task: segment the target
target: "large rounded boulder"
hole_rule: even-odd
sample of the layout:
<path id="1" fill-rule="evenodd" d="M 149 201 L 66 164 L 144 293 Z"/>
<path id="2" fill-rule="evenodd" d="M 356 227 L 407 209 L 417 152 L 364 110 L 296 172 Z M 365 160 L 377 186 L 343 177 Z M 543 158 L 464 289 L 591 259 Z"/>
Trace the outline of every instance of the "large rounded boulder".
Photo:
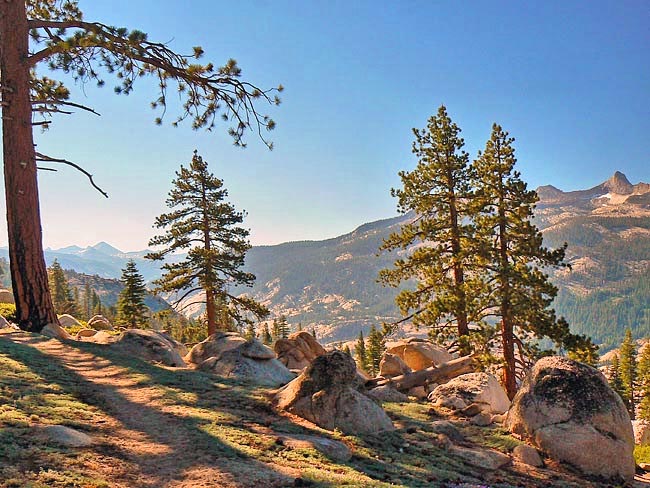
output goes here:
<path id="1" fill-rule="evenodd" d="M 382 408 L 374 401 L 358 391 L 359 384 L 354 360 L 346 353 L 339 351 L 334 351 L 317 357 L 303 373 L 278 392 L 274 400 L 276 407 L 302 417 L 328 430 L 338 429 L 347 434 L 364 434 L 395 429 L 392 422 Z"/>
<path id="2" fill-rule="evenodd" d="M 107 318 L 102 315 L 94 315 L 88 322 L 88 327 L 97 330 L 113 330 L 113 326 Z"/>
<path id="3" fill-rule="evenodd" d="M 246 339 L 234 332 L 218 332 L 211 335 L 203 341 L 194 346 L 185 357 L 185 361 L 192 364 L 199 365 L 210 358 L 219 357 L 225 352 L 236 348 L 247 342 Z"/>
<path id="4" fill-rule="evenodd" d="M 149 361 L 161 363 L 168 366 L 179 367 L 185 367 L 186 365 L 181 356 L 179 355 L 174 346 L 166 337 L 157 331 L 136 329 L 128 329 L 121 334 L 111 345 L 111 347 L 121 352 Z M 91 340 L 97 337 L 97 334 L 91 337 Z"/>
<path id="5" fill-rule="evenodd" d="M 239 380 L 263 386 L 277 387 L 285 385 L 292 380 L 295 376 L 286 366 L 276 359 L 274 351 L 255 339 L 241 343 L 236 347 L 222 351 L 219 355 L 208 358 L 197 367 L 202 370 L 212 372 L 220 376 Z"/>
<path id="6" fill-rule="evenodd" d="M 411 370 L 416 371 L 439 365 L 449 361 L 454 358 L 446 349 L 431 342 L 423 339 L 415 338 L 410 338 L 386 344 L 386 353 L 392 354 L 398 356 Z"/>
<path id="7" fill-rule="evenodd" d="M 279 360 L 288 368 L 294 370 L 302 370 L 311 364 L 314 359 L 326 353 L 326 350 L 316 340 L 311 334 L 305 331 L 299 331 L 289 335 L 287 339 L 278 339 L 274 345 L 274 349 Z"/>
<path id="8" fill-rule="evenodd" d="M 634 436 L 629 415 L 620 397 L 609 386 L 604 376 L 594 368 L 562 357 L 544 357 L 535 364 L 515 397 L 506 419 L 506 426 L 510 431 L 533 444 L 553 459 L 573 465 L 585 474 L 612 480 L 632 481 L 636 467 L 633 456 Z"/>
<path id="9" fill-rule="evenodd" d="M 58 316 L 59 324 L 63 327 L 73 327 L 80 326 L 81 324 L 76 318 L 69 314 L 63 314 Z"/>
<path id="10" fill-rule="evenodd" d="M 463 409 L 474 403 L 481 412 L 488 414 L 501 414 L 506 412 L 510 406 L 510 402 L 505 391 L 495 376 L 482 372 L 477 372 L 461 375 L 444 384 L 437 386 L 428 396 L 429 400 L 436 405 L 457 410 Z"/>
<path id="11" fill-rule="evenodd" d="M 385 352 L 380 360 L 379 369 L 379 376 L 387 378 L 398 376 L 411 372 L 411 369 L 399 356 Z"/>

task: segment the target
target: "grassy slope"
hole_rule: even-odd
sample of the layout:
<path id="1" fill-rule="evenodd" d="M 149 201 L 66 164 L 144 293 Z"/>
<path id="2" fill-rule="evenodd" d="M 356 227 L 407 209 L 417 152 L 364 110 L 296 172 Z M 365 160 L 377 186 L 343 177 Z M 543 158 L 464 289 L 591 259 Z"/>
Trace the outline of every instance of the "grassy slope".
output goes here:
<path id="1" fill-rule="evenodd" d="M 397 486 L 488 486 L 492 487 L 591 486 L 587 481 L 548 470 L 532 470 L 520 465 L 488 473 L 447 455 L 443 440 L 429 428 L 438 413 L 425 404 L 391 404 L 386 407 L 399 430 L 375 436 L 355 437 L 326 431 L 295 418 L 278 415 L 269 408 L 268 391 L 195 371 L 167 369 L 116 354 L 99 345 L 74 343 L 74 347 L 36 336 L 0 330 L 0 486 L 62 487 L 139 486 L 313 486 L 328 487 L 349 486 L 372 487 Z M 290 433 L 315 435 L 341 440 L 352 450 L 353 458 L 345 463 L 338 463 L 313 449 L 286 447 L 277 436 Z M 59 447 L 38 434 L 38 427 L 47 424 L 63 424 L 88 433 L 96 440 L 92 447 L 77 449 Z M 468 446 L 479 444 L 508 452 L 517 442 L 497 429 L 464 427 Z"/>

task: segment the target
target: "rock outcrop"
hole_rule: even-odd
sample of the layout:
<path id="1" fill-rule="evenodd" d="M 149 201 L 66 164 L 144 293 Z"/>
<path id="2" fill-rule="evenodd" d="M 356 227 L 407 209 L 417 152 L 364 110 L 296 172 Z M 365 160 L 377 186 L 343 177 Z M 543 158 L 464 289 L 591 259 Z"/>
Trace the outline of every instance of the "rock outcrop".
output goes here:
<path id="1" fill-rule="evenodd" d="M 116 340 L 112 343 L 111 347 L 121 352 L 149 361 L 161 363 L 168 366 L 177 367 L 186 367 L 185 363 L 172 344 L 167 338 L 158 332 L 152 330 L 128 329 L 118 336 Z M 96 335 L 89 339 L 94 339 Z"/>
<path id="2" fill-rule="evenodd" d="M 635 441 L 635 444 L 640 445 L 650 445 L 650 423 L 644 420 L 634 420 L 632 422 Z"/>
<path id="3" fill-rule="evenodd" d="M 4 289 L 0 289 L 0 303 L 4 303 L 15 304 L 15 302 L 13 294 L 10 290 Z"/>
<path id="4" fill-rule="evenodd" d="M 275 358 L 275 353 L 269 348 L 254 338 L 250 341 L 245 341 L 234 348 L 225 350 L 218 355 L 208 358 L 199 365 L 199 369 L 212 372 L 221 376 L 240 380 L 264 386 L 277 387 L 285 385 L 296 376 Z"/>
<path id="5" fill-rule="evenodd" d="M 48 337 L 64 340 L 73 340 L 72 336 L 64 329 L 57 324 L 47 324 L 41 331 L 40 333 Z"/>
<path id="6" fill-rule="evenodd" d="M 51 441 L 62 446 L 75 448 L 82 447 L 89 447 L 93 442 L 91 437 L 84 433 L 69 427 L 61 425 L 49 425 L 42 428 L 42 433 Z"/>
<path id="7" fill-rule="evenodd" d="M 309 367 L 299 376 L 277 393 L 274 400 L 276 407 L 304 418 L 328 430 L 338 429 L 347 434 L 365 434 L 395 429 L 392 422 L 380 406 L 371 399 L 357 390 L 358 383 L 355 362 L 349 355 L 340 351 L 333 351 L 315 359 Z"/>
<path id="8" fill-rule="evenodd" d="M 410 338 L 386 344 L 386 352 L 398 356 L 411 370 L 416 371 L 424 369 L 433 365 L 437 366 L 442 363 L 449 361 L 454 358 L 447 350 L 426 340 L 417 338 Z"/>
<path id="9" fill-rule="evenodd" d="M 531 443 L 552 458 L 573 465 L 584 473 L 612 480 L 630 481 L 634 478 L 635 466 L 633 455 L 634 437 L 629 415 L 620 397 L 609 386 L 604 376 L 594 368 L 562 357 L 545 357 L 538 361 L 530 372 L 516 396 L 506 418 L 506 426 L 510 431 Z"/>
<path id="10" fill-rule="evenodd" d="M 63 314 L 58 316 L 59 324 L 63 327 L 67 327 L 80 326 L 81 324 L 76 318 L 69 314 Z"/>
<path id="11" fill-rule="evenodd" d="M 382 402 L 390 402 L 399 403 L 408 402 L 408 396 L 401 392 L 395 389 L 388 385 L 384 385 L 375 388 L 368 391 L 367 395 L 376 400 Z"/>
<path id="12" fill-rule="evenodd" d="M 247 342 L 246 339 L 234 332 L 218 332 L 211 335 L 203 341 L 195 345 L 184 358 L 186 362 L 191 363 L 195 365 L 199 365 L 208 359 L 216 357 L 217 359 L 225 352 L 236 348 Z"/>
<path id="13" fill-rule="evenodd" d="M 452 379 L 447 383 L 437 386 L 430 394 L 428 398 L 436 405 L 456 410 L 461 410 L 475 403 L 481 412 L 492 414 L 498 414 L 506 412 L 510 406 L 510 402 L 504 390 L 497 379 L 492 375 L 482 372 L 464 374 Z"/>
<path id="14" fill-rule="evenodd" d="M 88 322 L 88 327 L 92 328 L 96 330 L 113 330 L 113 326 L 107 318 L 102 315 L 94 315 Z"/>
<path id="15" fill-rule="evenodd" d="M 379 376 L 386 378 L 393 377 L 409 373 L 413 370 L 397 355 L 386 352 L 382 357 L 379 366 Z"/>
<path id="16" fill-rule="evenodd" d="M 288 368 L 294 370 L 302 370 L 311 364 L 314 359 L 326 353 L 326 350 L 316 340 L 311 334 L 305 331 L 299 331 L 289 335 L 287 339 L 278 339 L 274 345 L 274 349 L 279 360 Z"/>

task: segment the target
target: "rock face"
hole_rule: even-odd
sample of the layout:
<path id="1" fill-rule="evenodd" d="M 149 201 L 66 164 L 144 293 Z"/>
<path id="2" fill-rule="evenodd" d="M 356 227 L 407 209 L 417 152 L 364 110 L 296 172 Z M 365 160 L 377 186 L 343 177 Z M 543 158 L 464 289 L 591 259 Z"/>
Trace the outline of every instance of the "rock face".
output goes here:
<path id="1" fill-rule="evenodd" d="M 333 351 L 315 359 L 309 367 L 298 377 L 277 393 L 274 402 L 277 407 L 304 418 L 328 430 L 338 429 L 347 434 L 364 434 L 395 429 L 387 415 L 379 405 L 356 389 L 358 384 L 354 360 L 344 352 Z"/>
<path id="2" fill-rule="evenodd" d="M 506 418 L 506 427 L 556 460 L 571 464 L 586 474 L 614 480 L 630 481 L 634 478 L 635 465 L 633 457 L 634 439 L 632 425 L 622 400 L 609 386 L 604 376 L 594 368 L 562 357 L 545 357 L 538 361 L 530 372 L 516 396 Z"/>
<path id="3" fill-rule="evenodd" d="M 0 289 L 0 303 L 7 303 L 14 304 L 15 302 L 13 294 L 10 290 L 4 289 Z"/>
<path id="4" fill-rule="evenodd" d="M 476 404 L 483 413 L 498 414 L 506 412 L 510 406 L 510 402 L 503 388 L 495 377 L 487 373 L 479 372 L 466 374 L 454 378 L 448 382 L 435 388 L 428 398 L 436 405 L 457 410 L 463 409 L 472 404 Z"/>
<path id="5" fill-rule="evenodd" d="M 386 352 L 397 356 L 410 368 L 415 371 L 427 368 L 433 365 L 437 365 L 449 361 L 454 358 L 447 350 L 428 341 L 417 338 L 409 338 L 388 344 L 387 343 Z"/>
<path id="6" fill-rule="evenodd" d="M 245 341 L 235 348 L 226 350 L 218 356 L 211 357 L 199 364 L 199 369 L 212 372 L 224 377 L 233 378 L 264 386 L 276 387 L 285 385 L 295 377 L 281 362 L 276 359 L 273 351 L 255 339 L 249 341 Z"/>
<path id="7" fill-rule="evenodd" d="M 316 340 L 311 334 L 305 331 L 299 331 L 289 335 L 287 339 L 278 339 L 273 347 L 279 360 L 289 369 L 302 370 L 311 364 L 314 359 L 326 353 L 326 351 Z"/>
<path id="8" fill-rule="evenodd" d="M 188 355 L 188 350 L 186 346 L 182 343 L 174 339 L 170 334 L 165 331 L 159 331 L 159 333 L 169 341 L 174 347 L 181 357 Z"/>
<path id="9" fill-rule="evenodd" d="M 225 352 L 236 348 L 247 342 L 242 336 L 233 332 L 217 332 L 201 342 L 195 345 L 185 357 L 185 361 L 192 364 L 199 365 L 208 359 L 214 357 L 219 358 Z"/>
<path id="10" fill-rule="evenodd" d="M 94 315 L 88 322 L 88 326 L 96 330 L 113 330 L 113 327 L 108 319 L 102 315 Z"/>
<path id="11" fill-rule="evenodd" d="M 81 325 L 79 321 L 74 317 L 68 314 L 58 315 L 59 322 L 62 327 L 66 327 L 79 326 Z"/>
<path id="12" fill-rule="evenodd" d="M 650 424 L 643 420 L 634 420 L 632 422 L 635 441 L 635 444 L 642 445 L 650 445 Z"/>
<path id="13" fill-rule="evenodd" d="M 62 425 L 49 425 L 42 429 L 43 433 L 54 443 L 68 447 L 86 447 L 92 445 L 92 439 L 86 434 Z"/>
<path id="14" fill-rule="evenodd" d="M 41 330 L 41 334 L 53 338 L 67 340 L 71 340 L 73 339 L 71 335 L 61 327 L 57 324 L 48 324 Z"/>
<path id="15" fill-rule="evenodd" d="M 130 355 L 136 356 L 148 361 L 158 362 L 168 366 L 179 367 L 186 367 L 185 363 L 172 344 L 161 333 L 151 330 L 129 329 L 120 334 L 111 347 Z M 90 338 L 94 339 L 96 335 Z"/>
<path id="16" fill-rule="evenodd" d="M 512 451 L 513 459 L 518 462 L 535 467 L 543 467 L 543 461 L 540 456 L 537 450 L 534 448 L 525 444 L 521 444 L 516 446 Z"/>
<path id="17" fill-rule="evenodd" d="M 388 385 L 384 385 L 375 388 L 371 390 L 367 394 L 371 397 L 378 401 L 383 402 L 392 402 L 399 403 L 408 402 L 408 397 L 403 393 L 393 388 Z"/>
<path id="18" fill-rule="evenodd" d="M 411 368 L 397 355 L 389 353 L 384 353 L 379 364 L 379 376 L 386 378 L 397 376 L 411 372 Z"/>
<path id="19" fill-rule="evenodd" d="M 95 336 L 98 332 L 97 330 L 93 329 L 82 329 L 77 332 L 76 336 L 76 340 L 80 340 L 83 338 L 87 338 Z"/>

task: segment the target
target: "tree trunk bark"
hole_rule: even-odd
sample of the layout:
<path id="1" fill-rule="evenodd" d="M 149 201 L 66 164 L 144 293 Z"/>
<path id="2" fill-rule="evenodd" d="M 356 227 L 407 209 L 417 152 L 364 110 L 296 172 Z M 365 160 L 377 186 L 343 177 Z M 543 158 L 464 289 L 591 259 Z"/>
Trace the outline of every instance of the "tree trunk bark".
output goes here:
<path id="1" fill-rule="evenodd" d="M 205 289 L 206 297 L 206 303 L 207 321 L 208 335 L 212 335 L 217 332 L 216 319 L 216 313 L 214 292 L 210 289 Z"/>
<path id="2" fill-rule="evenodd" d="M 499 275 L 501 298 L 500 315 L 501 313 L 501 330 L 504 361 L 503 375 L 502 382 L 508 396 L 511 401 L 514 397 L 517 390 L 516 377 L 516 369 L 514 351 L 514 329 L 511 318 L 511 308 L 510 297 L 511 293 L 510 282 L 510 278 L 511 274 L 509 269 L 508 250 L 507 221 L 505 211 L 505 199 L 504 190 L 501 183 L 502 177 L 498 186 L 499 198 L 498 202 L 499 230 Z"/>
<path id="3" fill-rule="evenodd" d="M 371 379 L 366 382 L 366 388 L 372 388 L 378 386 L 389 385 L 398 390 L 405 391 L 417 386 L 421 386 L 427 383 L 447 382 L 449 380 L 462 374 L 469 373 L 474 371 L 474 359 L 470 356 L 464 356 L 442 364 L 437 367 L 431 367 L 411 373 L 406 374 L 387 379 Z"/>
<path id="4" fill-rule="evenodd" d="M 24 330 L 38 332 L 49 323 L 59 324 L 53 307 L 49 291 L 46 266 L 43 253 L 36 165 L 32 129 L 32 114 L 30 98 L 30 67 L 28 61 L 28 27 L 24 0 L 5 0 L 0 5 L 0 67 L 3 105 L 2 110 L 4 171 L 10 266 L 13 291 L 16 304 L 16 316 L 18 324 Z"/>

